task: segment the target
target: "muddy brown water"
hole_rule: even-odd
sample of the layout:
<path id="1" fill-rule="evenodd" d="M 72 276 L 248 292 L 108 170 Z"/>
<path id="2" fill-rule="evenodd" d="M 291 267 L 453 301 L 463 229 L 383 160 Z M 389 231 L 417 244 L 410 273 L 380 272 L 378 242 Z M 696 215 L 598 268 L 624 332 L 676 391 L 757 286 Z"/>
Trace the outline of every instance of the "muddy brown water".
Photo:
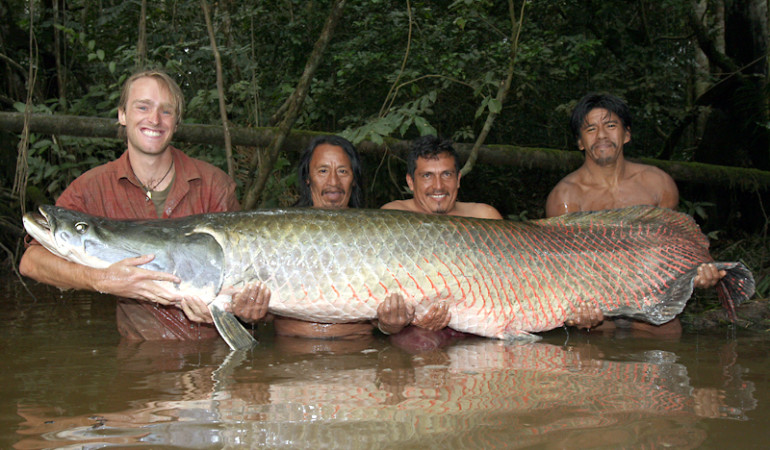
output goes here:
<path id="1" fill-rule="evenodd" d="M 4 278 L 0 290 L 2 368 L 0 381 L 0 448 L 286 448 L 761 448 L 770 442 L 770 363 L 767 334 L 726 329 L 706 334 L 687 334 L 672 340 L 651 339 L 622 333 L 610 336 L 554 330 L 534 344 L 511 345 L 481 338 L 441 339 L 411 334 L 399 339 L 376 336 L 360 342 L 320 341 L 275 338 L 269 326 L 259 329 L 260 344 L 250 352 L 231 353 L 223 341 L 130 343 L 121 341 L 115 327 L 115 303 L 111 297 L 81 292 L 65 292 L 31 283 L 35 301 L 15 278 Z"/>

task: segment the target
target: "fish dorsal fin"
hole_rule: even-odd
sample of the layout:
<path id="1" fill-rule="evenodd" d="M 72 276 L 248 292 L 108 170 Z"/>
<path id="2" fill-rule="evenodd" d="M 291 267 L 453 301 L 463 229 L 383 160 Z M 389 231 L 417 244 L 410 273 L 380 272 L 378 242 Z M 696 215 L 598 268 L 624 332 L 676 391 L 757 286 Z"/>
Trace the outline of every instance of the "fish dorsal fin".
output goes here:
<path id="1" fill-rule="evenodd" d="M 604 227 L 613 226 L 623 227 L 631 224 L 640 225 L 664 225 L 668 228 L 692 239 L 699 244 L 708 249 L 709 241 L 693 218 L 687 214 L 666 208 L 644 205 L 618 209 L 577 212 L 542 220 L 537 222 L 545 224 L 569 226 L 600 226 Z"/>

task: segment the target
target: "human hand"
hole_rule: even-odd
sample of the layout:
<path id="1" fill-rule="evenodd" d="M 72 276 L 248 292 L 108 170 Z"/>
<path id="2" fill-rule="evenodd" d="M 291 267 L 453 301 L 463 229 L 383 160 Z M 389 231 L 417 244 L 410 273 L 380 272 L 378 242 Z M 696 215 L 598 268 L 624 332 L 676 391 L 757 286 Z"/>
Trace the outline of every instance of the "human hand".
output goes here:
<path id="1" fill-rule="evenodd" d="M 267 286 L 261 283 L 253 283 L 245 286 L 240 291 L 235 291 L 235 287 L 229 287 L 221 291 L 220 294 L 230 293 L 232 300 L 230 304 L 226 306 L 228 310 L 246 322 L 255 322 L 265 318 L 267 316 L 269 303 L 271 296 L 271 292 Z"/>
<path id="2" fill-rule="evenodd" d="M 591 306 L 580 303 L 576 307 L 571 318 L 570 318 L 565 321 L 565 325 L 570 326 L 574 326 L 580 329 L 589 329 L 598 325 L 605 319 L 600 308 L 596 305 Z"/>
<path id="3" fill-rule="evenodd" d="M 726 414 L 721 411 L 721 407 L 724 405 L 726 396 L 723 391 L 713 388 L 694 388 L 692 394 L 694 402 L 694 412 L 698 417 L 717 418 L 726 416 Z"/>
<path id="4" fill-rule="evenodd" d="M 414 306 L 405 302 L 403 296 L 398 293 L 392 293 L 386 297 L 384 301 L 377 307 L 378 327 L 383 333 L 390 334 L 394 334 L 400 331 L 414 319 Z"/>
<path id="5" fill-rule="evenodd" d="M 726 274 L 726 270 L 718 270 L 713 263 L 708 263 L 706 264 L 701 264 L 697 270 L 697 274 L 693 280 L 694 287 L 699 288 L 709 288 L 715 286 Z"/>
<path id="6" fill-rule="evenodd" d="M 436 303 L 431 306 L 425 316 L 413 322 L 415 326 L 432 331 L 438 331 L 448 326 L 451 318 L 451 313 L 449 313 L 449 306 L 447 302 L 444 301 Z"/>
<path id="7" fill-rule="evenodd" d="M 179 306 L 190 321 L 200 323 L 213 323 L 213 318 L 207 304 L 201 299 L 193 297 L 186 297 L 181 302 Z"/>
<path id="8" fill-rule="evenodd" d="M 122 297 L 158 303 L 164 305 L 179 305 L 184 297 L 179 293 L 170 289 L 159 282 L 180 283 L 181 279 L 172 274 L 145 269 L 138 267 L 153 260 L 155 255 L 143 255 L 138 257 L 132 257 L 116 262 L 104 269 L 99 269 L 97 279 L 94 283 L 94 289 L 102 293 L 106 293 Z"/>

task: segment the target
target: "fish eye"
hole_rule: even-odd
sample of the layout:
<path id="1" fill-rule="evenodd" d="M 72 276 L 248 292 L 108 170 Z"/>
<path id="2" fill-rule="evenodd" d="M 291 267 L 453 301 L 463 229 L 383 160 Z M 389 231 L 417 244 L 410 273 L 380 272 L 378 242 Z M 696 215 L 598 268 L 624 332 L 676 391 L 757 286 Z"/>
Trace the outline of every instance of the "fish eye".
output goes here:
<path id="1" fill-rule="evenodd" d="M 77 222 L 74 226 L 75 231 L 76 231 L 81 234 L 83 234 L 87 231 L 89 227 L 87 223 L 85 222 Z"/>

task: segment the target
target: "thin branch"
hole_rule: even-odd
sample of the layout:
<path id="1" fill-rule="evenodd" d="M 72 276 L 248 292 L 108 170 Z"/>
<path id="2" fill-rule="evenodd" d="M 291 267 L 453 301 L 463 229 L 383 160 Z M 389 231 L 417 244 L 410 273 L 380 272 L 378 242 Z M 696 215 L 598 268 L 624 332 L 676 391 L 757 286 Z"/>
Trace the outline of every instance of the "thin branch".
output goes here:
<path id="1" fill-rule="evenodd" d="M 235 177 L 235 170 L 232 150 L 232 146 L 227 113 L 221 58 L 216 43 L 215 35 L 209 12 L 208 5 L 206 0 L 201 0 L 201 4 L 209 36 L 213 54 L 214 54 L 216 69 L 217 89 L 219 100 L 220 117 L 222 121 L 223 127 L 228 174 L 233 178 Z"/>
<path id="2" fill-rule="evenodd" d="M 251 44 L 252 80 L 254 95 L 255 121 L 254 123 L 257 127 L 261 125 L 261 120 L 259 90 L 256 67 L 257 67 L 257 62 L 255 50 L 256 46 L 254 26 L 254 19 L 252 15 L 250 18 Z"/>
<path id="3" fill-rule="evenodd" d="M 27 80 L 28 75 L 27 70 L 20 64 L 3 53 L 0 53 L 0 59 L 5 61 L 10 65 L 18 70 L 20 74 L 22 74 Z"/>
<path id="4" fill-rule="evenodd" d="M 514 74 L 515 62 L 522 25 L 526 1 L 522 2 L 519 18 L 517 23 L 513 0 L 508 0 L 509 12 L 512 27 L 511 34 L 511 43 L 510 56 L 507 75 L 506 79 L 500 83 L 496 98 L 499 103 L 501 110 L 511 86 Z M 467 161 L 461 170 L 461 175 L 465 175 L 472 170 L 475 163 L 478 157 L 479 151 L 489 133 L 498 114 L 490 108 L 483 128 L 475 142 L 472 150 Z"/>
<path id="5" fill-rule="evenodd" d="M 17 147 L 17 163 L 12 191 L 19 198 L 22 215 L 25 211 L 26 197 L 26 192 L 29 175 L 28 155 L 29 147 L 30 128 L 29 124 L 32 111 L 32 104 L 34 87 L 36 82 L 38 54 L 38 49 L 35 36 L 34 21 L 35 13 L 34 6 L 34 2 L 29 3 L 29 66 L 27 80 L 27 92 L 24 115 L 24 126 L 21 134 L 22 136 Z"/>
<path id="6" fill-rule="evenodd" d="M 389 91 L 379 113 L 379 117 L 383 117 L 386 111 L 391 108 L 396 96 L 398 82 L 402 76 L 409 56 L 412 37 L 413 17 L 409 0 L 407 0 L 406 4 L 409 21 L 407 43 L 400 70 Z M 394 94 L 394 88 L 396 91 Z"/>
<path id="7" fill-rule="evenodd" d="M 139 27 L 137 44 L 135 66 L 136 64 L 136 70 L 144 69 L 146 57 L 146 20 L 147 0 L 142 0 L 140 10 Z"/>
<path id="8" fill-rule="evenodd" d="M 415 83 L 424 79 L 432 78 L 436 78 L 445 79 L 454 83 L 458 84 L 463 85 L 472 89 L 475 89 L 475 87 L 468 83 L 455 78 L 449 77 L 444 75 L 436 74 L 430 74 L 421 76 L 409 81 L 404 82 L 397 86 L 396 87 L 394 97 L 400 89 L 410 84 Z"/>

